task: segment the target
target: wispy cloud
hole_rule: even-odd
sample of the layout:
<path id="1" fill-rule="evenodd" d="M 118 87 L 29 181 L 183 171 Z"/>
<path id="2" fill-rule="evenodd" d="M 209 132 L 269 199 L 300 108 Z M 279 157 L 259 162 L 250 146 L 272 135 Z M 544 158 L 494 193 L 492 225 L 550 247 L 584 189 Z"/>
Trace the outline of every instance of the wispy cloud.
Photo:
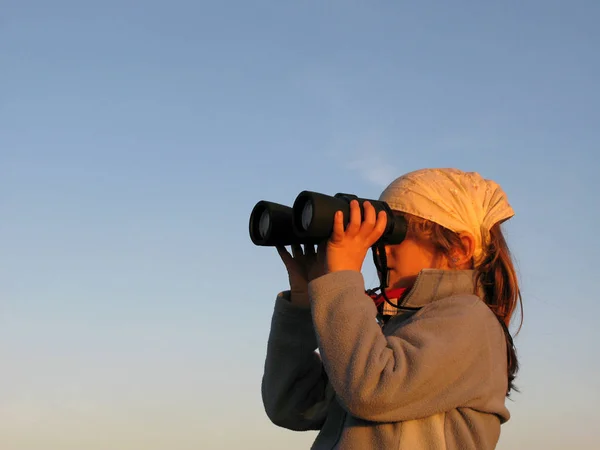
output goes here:
<path id="1" fill-rule="evenodd" d="M 323 109 L 329 116 L 332 135 L 328 155 L 333 162 L 343 169 L 353 173 L 366 182 L 380 188 L 386 187 L 393 180 L 400 175 L 396 167 L 391 164 L 385 144 L 386 133 L 383 133 L 366 120 L 352 95 L 353 90 L 351 77 L 346 74 L 337 72 L 334 67 L 321 65 L 314 67 L 306 67 L 295 76 L 297 86 L 309 95 L 317 98 Z"/>
<path id="2" fill-rule="evenodd" d="M 362 157 L 358 157 L 348 161 L 344 165 L 345 169 L 353 171 L 365 181 L 382 188 L 386 187 L 389 183 L 399 175 L 397 169 L 388 163 L 383 155 L 371 152 L 366 156 Z"/>
<path id="3" fill-rule="evenodd" d="M 400 175 L 397 168 L 393 164 L 388 154 L 385 150 L 385 146 L 381 142 L 381 138 L 372 134 L 361 139 L 351 140 L 347 138 L 338 141 L 334 151 L 329 155 L 333 158 L 341 162 L 341 167 L 346 170 L 351 171 L 367 183 L 374 185 L 380 188 L 386 187 L 390 182 Z"/>

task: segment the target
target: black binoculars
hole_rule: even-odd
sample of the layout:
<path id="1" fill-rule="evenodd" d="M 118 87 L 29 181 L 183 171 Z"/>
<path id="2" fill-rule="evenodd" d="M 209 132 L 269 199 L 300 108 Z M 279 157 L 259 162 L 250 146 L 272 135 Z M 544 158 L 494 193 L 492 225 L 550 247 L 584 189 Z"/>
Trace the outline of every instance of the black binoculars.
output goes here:
<path id="1" fill-rule="evenodd" d="M 385 231 L 376 244 L 393 245 L 398 244 L 404 240 L 407 229 L 406 219 L 400 215 L 394 215 L 388 204 L 382 201 L 359 198 L 355 195 L 340 193 L 331 196 L 309 191 L 303 191 L 297 197 L 291 207 L 272 202 L 260 201 L 255 205 L 250 215 L 249 228 L 250 236 L 253 243 L 258 246 L 284 246 L 296 244 L 315 245 L 329 239 L 333 231 L 334 214 L 341 209 L 344 217 L 344 226 L 348 226 L 350 213 L 350 203 L 353 199 L 358 201 L 364 218 L 364 210 L 363 205 L 366 200 L 373 205 L 377 214 L 381 211 L 385 211 L 387 215 L 387 222 Z"/>

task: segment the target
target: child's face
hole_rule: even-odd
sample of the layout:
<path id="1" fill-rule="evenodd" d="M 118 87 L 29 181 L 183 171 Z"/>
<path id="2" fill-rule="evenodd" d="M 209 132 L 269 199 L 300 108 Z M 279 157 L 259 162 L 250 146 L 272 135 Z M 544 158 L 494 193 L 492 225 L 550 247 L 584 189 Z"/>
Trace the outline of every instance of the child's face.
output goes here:
<path id="1" fill-rule="evenodd" d="M 409 233 L 403 242 L 397 245 L 385 246 L 386 251 L 387 263 L 389 274 L 389 288 L 395 288 L 408 287 L 412 285 L 420 271 L 424 269 L 431 268 L 447 269 L 449 266 L 447 260 L 443 257 L 436 253 L 434 247 L 426 241 L 416 239 Z"/>

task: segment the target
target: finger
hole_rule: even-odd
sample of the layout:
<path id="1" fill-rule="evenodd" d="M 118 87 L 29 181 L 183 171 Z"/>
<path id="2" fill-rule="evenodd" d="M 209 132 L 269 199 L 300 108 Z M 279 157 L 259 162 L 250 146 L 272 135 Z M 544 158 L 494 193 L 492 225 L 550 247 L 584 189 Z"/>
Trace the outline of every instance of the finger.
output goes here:
<path id="1" fill-rule="evenodd" d="M 326 257 L 327 241 L 326 241 L 319 243 L 317 247 L 317 261 L 322 262 L 324 262 Z"/>
<path id="2" fill-rule="evenodd" d="M 345 236 L 343 219 L 343 215 L 342 211 L 337 211 L 334 216 L 334 220 L 333 231 L 330 240 L 333 243 L 338 243 L 342 242 Z"/>
<path id="3" fill-rule="evenodd" d="M 348 225 L 346 229 L 346 235 L 351 236 L 356 236 L 360 229 L 362 220 L 361 219 L 361 209 L 359 203 L 355 200 L 350 201 L 350 220 Z"/>
<path id="4" fill-rule="evenodd" d="M 317 255 L 321 255 L 325 254 L 327 246 L 327 241 L 322 241 L 324 242 L 319 243 L 317 247 Z"/>
<path id="5" fill-rule="evenodd" d="M 367 240 L 370 247 L 381 238 L 386 229 L 387 221 L 387 215 L 384 211 L 380 211 L 377 216 L 377 220 L 373 229 Z"/>
<path id="6" fill-rule="evenodd" d="M 295 259 L 303 256 L 303 252 L 301 246 L 298 244 L 294 244 L 291 246 L 293 258 Z"/>
<path id="7" fill-rule="evenodd" d="M 376 224 L 376 220 L 377 218 L 375 210 L 371 203 L 367 201 L 363 204 L 364 212 L 364 220 L 361 225 L 360 229 L 359 236 L 365 240 L 368 240 Z"/>
<path id="8" fill-rule="evenodd" d="M 314 245 L 306 245 L 305 243 L 304 248 L 304 258 L 307 263 L 310 264 L 316 259 L 316 255 Z"/>
<path id="9" fill-rule="evenodd" d="M 291 262 L 293 261 L 292 255 L 291 255 L 285 247 L 286 246 L 277 246 L 276 248 L 279 255 L 286 266 Z"/>

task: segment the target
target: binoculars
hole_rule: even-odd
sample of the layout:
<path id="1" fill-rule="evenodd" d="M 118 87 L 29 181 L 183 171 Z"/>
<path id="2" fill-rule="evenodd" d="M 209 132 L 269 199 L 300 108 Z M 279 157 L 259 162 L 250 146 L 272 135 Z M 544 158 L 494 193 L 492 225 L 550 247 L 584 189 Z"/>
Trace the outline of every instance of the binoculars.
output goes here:
<path id="1" fill-rule="evenodd" d="M 249 227 L 250 237 L 253 243 L 258 246 L 284 246 L 296 244 L 315 245 L 329 239 L 333 231 L 334 214 L 339 210 L 343 212 L 345 228 L 348 224 L 350 219 L 350 203 L 353 199 L 358 201 L 364 218 L 364 210 L 363 205 L 366 200 L 373 205 L 377 214 L 381 211 L 385 211 L 387 215 L 387 222 L 385 231 L 376 244 L 393 245 L 398 244 L 404 240 L 407 229 L 406 219 L 402 216 L 394 215 L 388 204 L 381 201 L 360 198 L 353 194 L 338 193 L 332 196 L 310 191 L 303 191 L 297 196 L 292 207 L 266 201 L 259 201 L 254 207 L 250 216 Z"/>

